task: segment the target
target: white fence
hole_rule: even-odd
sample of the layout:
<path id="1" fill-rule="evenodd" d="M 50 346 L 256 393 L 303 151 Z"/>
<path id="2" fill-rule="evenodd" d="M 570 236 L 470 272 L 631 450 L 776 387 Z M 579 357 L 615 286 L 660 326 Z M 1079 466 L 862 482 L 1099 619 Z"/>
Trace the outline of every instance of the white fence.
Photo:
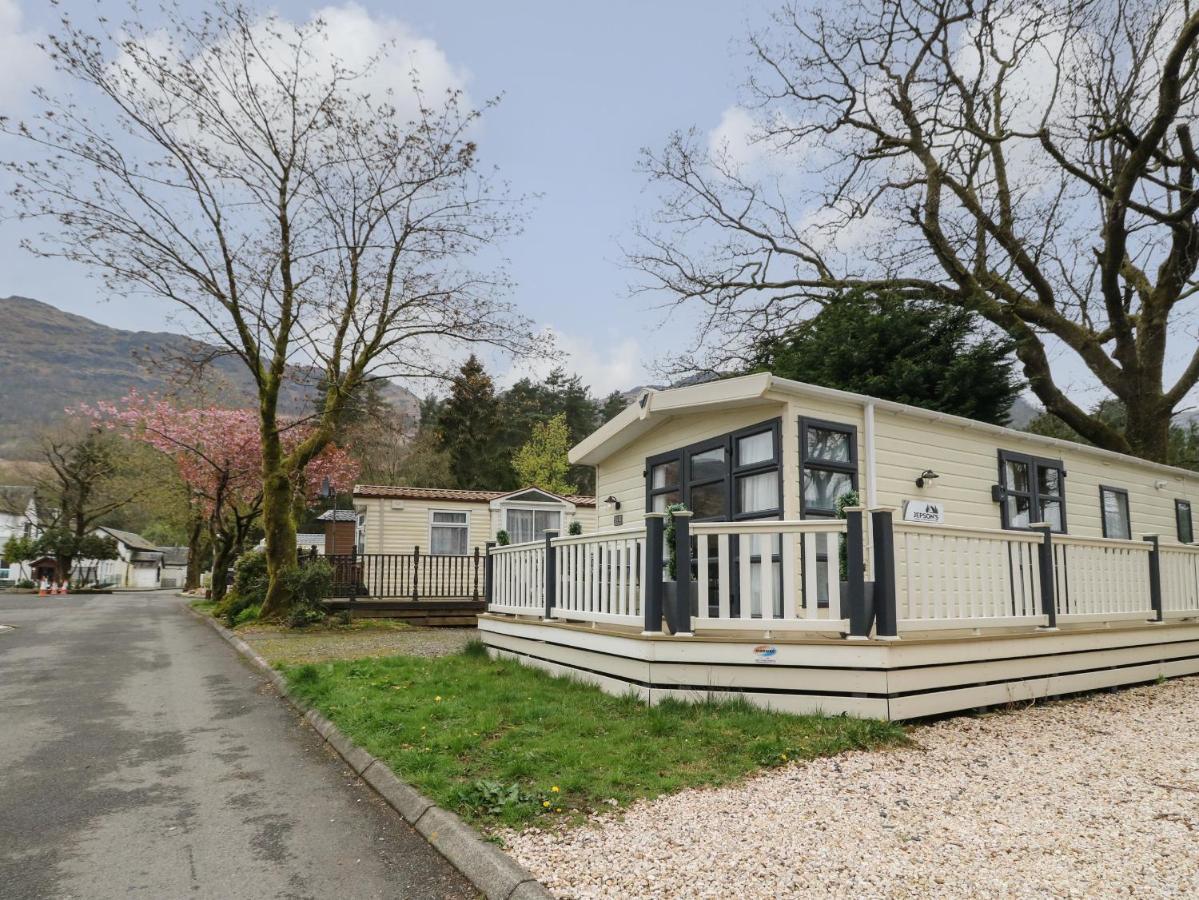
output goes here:
<path id="1" fill-rule="evenodd" d="M 694 543 L 692 629 L 848 633 L 849 615 L 838 563 L 848 527 L 843 520 L 815 519 L 690 523 Z M 895 522 L 894 526 L 895 618 L 899 634 L 931 630 L 1048 625 L 1040 572 L 1042 533 Z M 658 573 L 647 572 L 646 529 L 636 528 L 554 538 L 550 545 L 555 567 L 553 619 L 643 627 L 648 581 Z M 1147 541 L 1078 538 L 1053 534 L 1054 612 L 1058 624 L 1150 620 L 1156 617 L 1150 578 L 1152 544 Z M 545 541 L 492 549 L 490 611 L 542 617 L 546 614 L 546 546 Z M 1158 554 L 1163 618 L 1199 618 L 1199 547 L 1163 543 Z"/>
<path id="2" fill-rule="evenodd" d="M 741 629 L 777 628 L 807 631 L 845 631 L 848 626 L 842 607 L 838 559 L 846 523 L 839 520 L 759 520 L 730 523 L 692 523 L 690 532 L 696 539 L 697 608 L 692 627 L 710 629 Z"/>
<path id="3" fill-rule="evenodd" d="M 490 611 L 530 615 L 543 615 L 545 604 L 545 552 L 543 543 L 537 542 L 494 548 L 491 552 L 492 579 Z"/>
<path id="4" fill-rule="evenodd" d="M 1096 621 L 1147 620 L 1154 616 L 1149 579 L 1149 555 L 1153 545 L 1144 541 L 1078 538 L 1065 535 L 1053 535 L 1053 542 L 1057 612 L 1059 623 Z"/>
<path id="5" fill-rule="evenodd" d="M 1162 545 L 1159 552 L 1163 606 L 1163 613 L 1165 618 L 1199 617 L 1199 547 L 1183 545 Z"/>
<path id="6" fill-rule="evenodd" d="M 1038 553 L 1041 535 L 1037 533 L 904 523 L 895 523 L 896 607 L 899 630 L 954 628 L 1047 624 L 1047 616 L 1042 613 Z"/>
<path id="7" fill-rule="evenodd" d="M 583 536 L 569 536 L 552 539 L 551 545 L 556 557 L 556 602 L 552 614 L 554 618 L 628 625 L 643 625 L 645 590 L 645 547 L 646 533 L 644 529 L 626 529 Z"/>

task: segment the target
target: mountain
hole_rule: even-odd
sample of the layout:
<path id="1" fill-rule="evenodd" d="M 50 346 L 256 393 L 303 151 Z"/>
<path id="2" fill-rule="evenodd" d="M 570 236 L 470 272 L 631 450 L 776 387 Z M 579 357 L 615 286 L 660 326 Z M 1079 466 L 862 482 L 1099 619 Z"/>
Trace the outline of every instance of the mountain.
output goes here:
<path id="1" fill-rule="evenodd" d="M 22 445 L 36 425 L 57 419 L 66 407 L 103 400 L 116 400 L 134 389 L 143 393 L 165 393 L 176 387 L 183 360 L 202 360 L 214 349 L 184 335 L 162 332 L 128 331 L 109 327 L 34 299 L 12 296 L 0 299 L 0 458 L 20 456 Z M 251 406 L 257 402 L 250 374 L 237 358 L 218 357 L 205 373 L 206 383 L 218 389 L 221 403 L 230 406 Z M 408 390 L 387 382 L 382 394 L 400 416 L 419 418 L 419 400 Z M 280 404 L 285 413 L 294 414 L 311 410 L 311 389 L 296 383 L 285 392 Z"/>

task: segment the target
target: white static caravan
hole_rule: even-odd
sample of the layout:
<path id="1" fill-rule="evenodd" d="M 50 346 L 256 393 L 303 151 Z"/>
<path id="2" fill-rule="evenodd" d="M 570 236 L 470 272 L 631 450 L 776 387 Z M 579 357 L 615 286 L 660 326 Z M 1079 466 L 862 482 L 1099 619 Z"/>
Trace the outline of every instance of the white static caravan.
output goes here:
<path id="1" fill-rule="evenodd" d="M 1192 505 L 1199 499 L 1199 474 L 1102 450 L 857 395 L 759 374 L 666 391 L 651 391 L 572 450 L 572 462 L 596 466 L 599 526 L 596 536 L 556 541 L 552 585 L 535 583 L 547 567 L 535 549 L 497 551 L 490 614 L 480 622 L 493 649 L 652 699 L 727 690 L 771 706 L 903 718 L 1199 671 L 1199 550 L 1193 547 Z M 665 635 L 647 620 L 646 512 L 661 512 L 674 502 L 690 509 L 691 569 L 697 592 L 689 634 Z M 853 488 L 871 514 L 864 515 L 864 578 L 891 587 L 895 633 L 853 634 L 837 560 L 849 526 L 832 512 L 838 497 Z M 878 526 L 892 536 L 879 572 L 873 530 Z"/>

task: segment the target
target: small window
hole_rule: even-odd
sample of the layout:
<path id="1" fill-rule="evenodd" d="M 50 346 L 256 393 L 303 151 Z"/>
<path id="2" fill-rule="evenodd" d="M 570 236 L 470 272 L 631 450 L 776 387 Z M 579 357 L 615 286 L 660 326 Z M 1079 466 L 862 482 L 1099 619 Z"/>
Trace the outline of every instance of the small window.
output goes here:
<path id="1" fill-rule="evenodd" d="M 737 442 L 737 465 L 742 467 L 760 463 L 768 463 L 773 462 L 775 457 L 774 434 L 772 430 L 767 430 L 759 433 L 739 438 Z"/>
<path id="2" fill-rule="evenodd" d="M 1126 490 L 1112 487 L 1100 486 L 1101 513 L 1103 522 L 1103 534 L 1105 538 L 1122 539 L 1126 540 L 1131 539 L 1131 533 L 1128 494 Z"/>
<path id="3" fill-rule="evenodd" d="M 999 470 L 1002 493 L 1001 522 L 1005 529 L 1027 529 L 1033 522 L 1046 522 L 1055 533 L 1066 533 L 1065 484 L 1065 470 L 1060 460 L 1038 458 L 1023 454 L 1000 450 L 999 455 Z"/>
<path id="4" fill-rule="evenodd" d="M 517 544 L 543 540 L 547 531 L 560 531 L 561 512 L 557 510 L 540 510 L 509 508 L 506 512 L 507 529 L 512 543 Z"/>
<path id="5" fill-rule="evenodd" d="M 847 492 L 857 488 L 857 429 L 851 425 L 800 418 L 801 474 L 801 516 L 832 517 L 837 499 Z"/>
<path id="6" fill-rule="evenodd" d="M 468 511 L 449 511 L 433 510 L 430 519 L 430 555 L 466 555 L 468 551 L 469 537 Z"/>
<path id="7" fill-rule="evenodd" d="M 1189 544 L 1194 542 L 1192 514 L 1190 501 L 1180 499 L 1175 501 L 1177 536 L 1180 543 Z"/>

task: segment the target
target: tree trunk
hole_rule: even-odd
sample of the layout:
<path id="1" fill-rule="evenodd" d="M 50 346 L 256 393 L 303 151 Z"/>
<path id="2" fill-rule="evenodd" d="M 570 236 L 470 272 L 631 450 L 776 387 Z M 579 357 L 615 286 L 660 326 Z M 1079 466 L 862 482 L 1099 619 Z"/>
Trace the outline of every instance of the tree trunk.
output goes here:
<path id="1" fill-rule="evenodd" d="M 233 536 L 227 533 L 222 533 L 213 537 L 213 561 L 210 599 L 214 602 L 220 602 L 226 596 L 228 589 L 228 569 L 234 559 L 234 541 Z"/>
<path id="2" fill-rule="evenodd" d="M 200 583 L 200 560 L 204 531 L 204 520 L 198 516 L 192 520 L 188 543 L 188 559 L 185 578 L 184 591 L 190 591 L 197 589 Z"/>
<path id="3" fill-rule="evenodd" d="M 1172 416 L 1162 397 L 1158 396 L 1125 403 L 1127 419 L 1124 432 L 1133 454 L 1148 460 L 1164 463 L 1169 462 L 1169 436 Z"/>
<path id="4" fill-rule="evenodd" d="M 292 599 L 283 575 L 297 567 L 296 548 L 296 529 L 293 517 L 291 481 L 287 473 L 279 467 L 272 472 L 264 474 L 264 487 L 262 511 L 269 585 L 262 611 L 262 618 L 278 617 L 289 609 Z"/>

